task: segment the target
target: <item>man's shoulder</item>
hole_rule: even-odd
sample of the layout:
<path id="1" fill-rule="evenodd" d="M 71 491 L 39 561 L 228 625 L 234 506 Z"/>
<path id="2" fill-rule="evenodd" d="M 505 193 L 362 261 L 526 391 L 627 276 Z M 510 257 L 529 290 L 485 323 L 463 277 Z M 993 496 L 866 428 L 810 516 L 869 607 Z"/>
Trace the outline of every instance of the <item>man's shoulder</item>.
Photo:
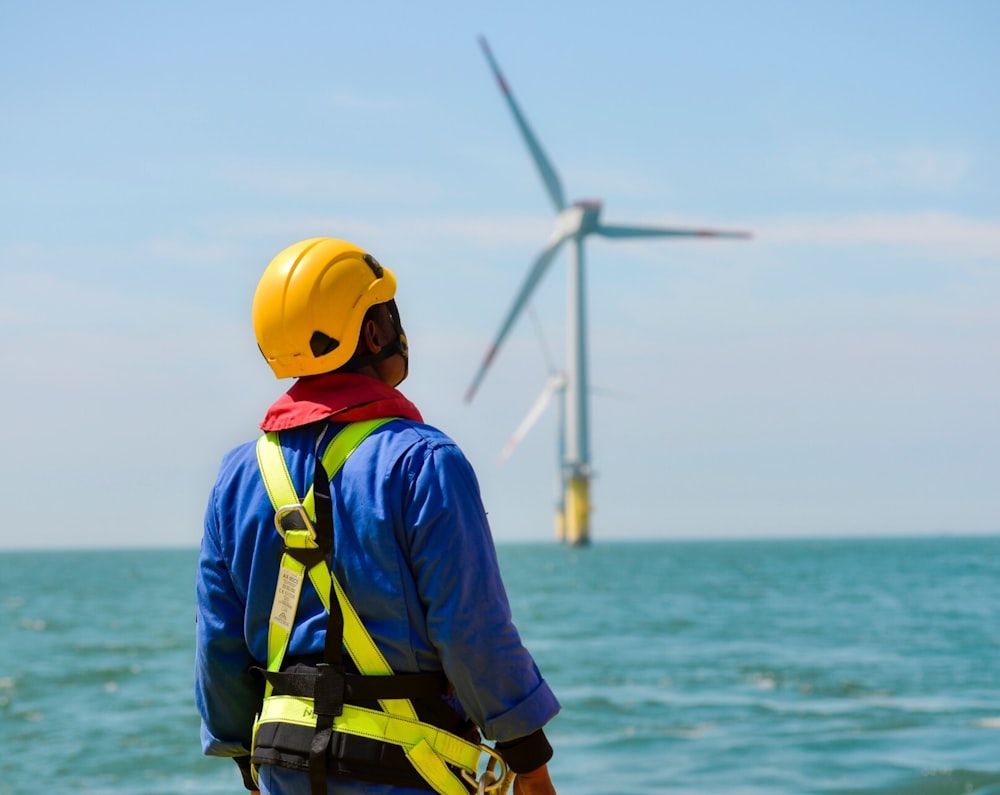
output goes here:
<path id="1" fill-rule="evenodd" d="M 450 436 L 435 426 L 411 420 L 400 420 L 390 424 L 394 438 L 390 443 L 392 451 L 389 455 L 400 464 L 403 472 L 423 484 L 422 488 L 434 490 L 443 488 L 449 491 L 461 486 L 468 495 L 478 493 L 478 483 L 472 464 L 458 445 Z"/>
<path id="2" fill-rule="evenodd" d="M 419 444 L 432 450 L 442 448 L 458 448 L 453 439 L 437 427 L 425 423 L 407 419 L 398 419 L 393 422 L 393 430 L 402 437 L 409 440 L 414 444 Z"/>
<path id="3" fill-rule="evenodd" d="M 237 445 L 224 454 L 221 461 L 219 475 L 219 480 L 222 481 L 236 477 L 248 467 L 256 467 L 256 439 Z"/>

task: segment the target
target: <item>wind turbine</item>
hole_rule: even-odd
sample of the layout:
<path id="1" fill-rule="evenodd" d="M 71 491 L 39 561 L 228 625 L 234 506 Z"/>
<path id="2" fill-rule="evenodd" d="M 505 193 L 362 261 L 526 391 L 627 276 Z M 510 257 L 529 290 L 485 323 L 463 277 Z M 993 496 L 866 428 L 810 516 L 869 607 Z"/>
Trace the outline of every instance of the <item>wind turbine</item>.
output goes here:
<path id="1" fill-rule="evenodd" d="M 531 429 L 544 413 L 550 403 L 555 397 L 557 405 L 557 468 L 560 474 L 556 497 L 556 538 L 561 541 L 565 541 L 565 493 L 566 479 L 565 456 L 565 400 L 566 376 L 565 371 L 557 369 L 548 347 L 537 313 L 529 306 L 531 317 L 534 323 L 549 372 L 549 376 L 541 392 L 499 454 L 498 463 L 503 464 L 509 459 Z"/>
<path id="2" fill-rule="evenodd" d="M 601 219 L 602 203 L 596 200 L 581 200 L 567 204 L 559 176 L 535 136 L 513 96 L 484 37 L 479 37 L 479 43 L 538 171 L 557 215 L 554 233 L 534 262 L 465 396 L 466 403 L 471 401 L 502 344 L 537 286 L 564 244 L 569 241 L 567 348 L 569 361 L 565 373 L 565 450 L 562 467 L 563 517 L 557 517 L 557 526 L 564 527 L 565 541 L 573 545 L 586 545 L 590 539 L 590 480 L 592 475 L 589 433 L 589 413 L 585 294 L 584 241 L 590 234 L 612 239 L 663 237 L 749 238 L 748 232 L 656 227 L 604 223 Z"/>

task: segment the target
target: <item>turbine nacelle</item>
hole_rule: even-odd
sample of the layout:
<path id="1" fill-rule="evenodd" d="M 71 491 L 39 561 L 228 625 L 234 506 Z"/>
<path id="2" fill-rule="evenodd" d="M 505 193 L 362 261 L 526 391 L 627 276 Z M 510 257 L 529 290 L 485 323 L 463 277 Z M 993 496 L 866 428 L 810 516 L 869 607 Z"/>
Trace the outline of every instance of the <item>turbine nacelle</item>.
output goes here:
<path id="1" fill-rule="evenodd" d="M 582 211 L 580 234 L 588 234 L 594 232 L 598 227 L 603 205 L 600 200 L 592 199 L 587 200 L 577 200 L 572 206 Z"/>
<path id="2" fill-rule="evenodd" d="M 600 225 L 599 220 L 603 205 L 599 200 L 580 200 L 559 212 L 557 217 L 555 239 L 563 240 L 573 237 L 581 237 L 598 231 Z"/>

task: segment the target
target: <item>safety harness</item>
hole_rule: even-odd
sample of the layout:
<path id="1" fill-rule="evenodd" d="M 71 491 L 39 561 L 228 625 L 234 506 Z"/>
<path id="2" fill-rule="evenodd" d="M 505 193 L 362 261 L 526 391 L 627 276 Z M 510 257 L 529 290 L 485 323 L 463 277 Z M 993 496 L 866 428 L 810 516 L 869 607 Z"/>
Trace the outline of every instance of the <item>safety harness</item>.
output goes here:
<path id="1" fill-rule="evenodd" d="M 327 772 L 391 784 L 424 786 L 441 795 L 466 795 L 470 792 L 504 793 L 513 777 L 493 748 L 459 737 L 462 719 L 440 698 L 448 685 L 442 673 L 395 674 L 364 625 L 332 571 L 334 544 L 331 481 L 352 453 L 370 433 L 395 418 L 383 418 L 347 424 L 316 458 L 314 482 L 302 500 L 295 491 L 276 431 L 264 434 L 257 442 L 257 459 L 267 492 L 275 511 L 275 526 L 285 542 L 269 624 L 266 670 L 256 669 L 266 680 L 263 704 L 253 728 L 252 764 L 274 764 L 309 771 L 313 795 L 325 795 Z M 329 616 L 322 662 L 284 665 L 303 582 L 308 575 Z M 488 756 L 483 774 L 478 773 L 483 753 Z M 420 715 L 413 702 L 423 705 Z"/>

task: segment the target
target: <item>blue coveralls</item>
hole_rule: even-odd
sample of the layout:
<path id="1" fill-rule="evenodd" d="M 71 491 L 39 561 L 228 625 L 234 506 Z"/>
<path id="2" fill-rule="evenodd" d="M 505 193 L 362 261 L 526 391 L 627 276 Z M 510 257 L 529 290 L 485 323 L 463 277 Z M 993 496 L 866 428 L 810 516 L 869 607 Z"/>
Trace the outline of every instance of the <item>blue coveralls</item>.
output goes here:
<path id="1" fill-rule="evenodd" d="M 559 712 L 559 704 L 514 628 L 475 474 L 456 444 L 436 428 L 411 420 L 395 420 L 374 431 L 356 450 L 333 481 L 335 541 L 334 572 L 395 673 L 444 670 L 462 709 L 490 740 L 507 741 L 533 733 Z M 207 508 L 197 581 L 196 702 L 202 717 L 202 745 L 206 755 L 243 756 L 249 752 L 253 719 L 261 704 L 262 684 L 248 673 L 249 666 L 265 666 L 268 624 L 282 549 L 256 459 L 253 442 L 234 449 L 224 459 Z M 304 586 L 286 659 L 323 652 L 327 614 L 308 580 Z M 317 424 L 281 431 L 280 439 L 291 477 L 301 497 L 313 479 Z M 264 765 L 261 770 L 261 793 L 309 793 L 308 774 Z M 330 792 L 400 795 L 418 790 L 331 779 Z M 326 441 L 342 426 L 332 422 Z"/>

